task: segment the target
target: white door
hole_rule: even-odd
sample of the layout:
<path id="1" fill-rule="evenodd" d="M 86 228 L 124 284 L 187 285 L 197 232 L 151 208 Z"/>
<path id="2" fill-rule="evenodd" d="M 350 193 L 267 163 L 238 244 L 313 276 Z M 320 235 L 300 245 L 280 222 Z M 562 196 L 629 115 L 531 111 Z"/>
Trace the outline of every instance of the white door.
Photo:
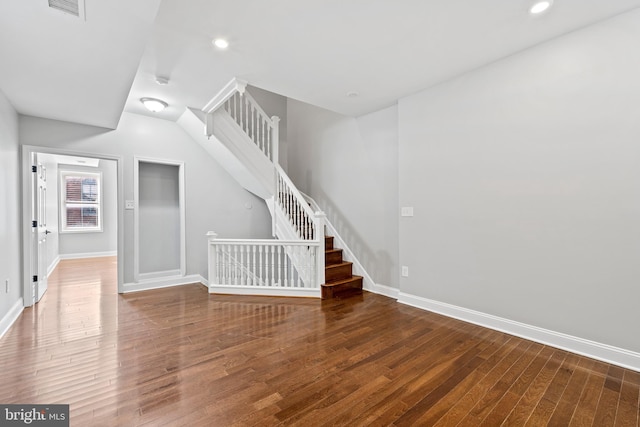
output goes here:
<path id="1" fill-rule="evenodd" d="M 33 217 L 32 231 L 33 235 L 32 240 L 34 247 L 33 253 L 35 258 L 32 266 L 38 271 L 34 271 L 32 281 L 32 295 L 36 304 L 42 297 L 47 289 L 47 236 L 50 232 L 47 229 L 46 206 L 47 194 L 47 188 L 46 169 L 38 160 L 38 156 L 35 154 L 35 163 L 32 167 L 33 187 L 32 211 Z"/>

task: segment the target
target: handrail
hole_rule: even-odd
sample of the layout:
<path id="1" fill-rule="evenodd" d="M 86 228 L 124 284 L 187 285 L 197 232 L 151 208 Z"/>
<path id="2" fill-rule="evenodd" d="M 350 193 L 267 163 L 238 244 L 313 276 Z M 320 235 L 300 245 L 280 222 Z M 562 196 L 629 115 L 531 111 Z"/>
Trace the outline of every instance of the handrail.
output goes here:
<path id="1" fill-rule="evenodd" d="M 306 214 L 313 217 L 315 213 L 311 207 L 306 203 L 306 199 L 293 183 L 286 173 L 280 165 L 274 165 L 276 170 L 278 174 L 291 190 L 294 195 L 298 201 L 300 201 L 303 208 Z"/>
<path id="2" fill-rule="evenodd" d="M 232 244 L 244 244 L 260 246 L 260 245 L 265 246 L 276 244 L 280 245 L 297 246 L 304 246 L 304 247 L 321 245 L 319 241 L 286 240 L 278 239 L 225 239 L 215 238 L 215 243 Z"/>
<path id="3" fill-rule="evenodd" d="M 232 96 L 236 93 L 244 94 L 248 82 L 237 78 L 234 78 L 218 92 L 202 109 L 203 112 L 207 114 L 214 112 L 216 110 L 222 105 Z"/>
<path id="4" fill-rule="evenodd" d="M 316 219 L 316 215 L 310 207 L 282 168 L 278 165 L 274 165 L 275 169 L 275 191 L 274 202 L 280 207 L 299 238 L 306 241 L 320 239 L 324 234 L 324 230 L 318 226 L 319 222 Z M 274 210 L 273 223 L 273 228 L 277 231 L 277 225 L 276 221 L 277 215 Z"/>

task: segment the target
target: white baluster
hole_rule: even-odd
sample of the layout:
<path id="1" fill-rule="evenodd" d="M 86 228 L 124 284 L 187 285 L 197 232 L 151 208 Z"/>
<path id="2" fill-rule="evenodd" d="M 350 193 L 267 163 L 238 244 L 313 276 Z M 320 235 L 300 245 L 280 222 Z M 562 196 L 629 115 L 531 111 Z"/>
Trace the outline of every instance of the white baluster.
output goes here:
<path id="1" fill-rule="evenodd" d="M 273 137 L 269 144 L 271 152 L 271 159 L 274 164 L 279 164 L 279 126 L 280 118 L 277 116 L 271 116 L 271 120 L 273 132 Z"/>
<path id="2" fill-rule="evenodd" d="M 259 272 L 258 277 L 262 279 L 263 279 L 264 276 L 263 271 L 263 246 L 261 245 L 259 246 L 258 247 L 258 256 L 259 254 L 258 263 L 258 270 Z"/>
<path id="3" fill-rule="evenodd" d="M 271 286 L 274 286 L 276 283 L 276 278 L 275 274 L 276 266 L 276 260 L 275 249 L 273 245 L 271 245 Z"/>
<path id="4" fill-rule="evenodd" d="M 258 285 L 258 281 L 259 277 L 256 270 L 256 246 L 252 244 L 252 273 L 254 278 L 253 281 L 253 285 Z"/>
<path id="5" fill-rule="evenodd" d="M 208 277 L 209 285 L 217 284 L 219 283 L 218 262 L 218 247 L 215 243 L 217 236 L 216 232 L 210 231 L 207 233 L 208 241 Z"/>

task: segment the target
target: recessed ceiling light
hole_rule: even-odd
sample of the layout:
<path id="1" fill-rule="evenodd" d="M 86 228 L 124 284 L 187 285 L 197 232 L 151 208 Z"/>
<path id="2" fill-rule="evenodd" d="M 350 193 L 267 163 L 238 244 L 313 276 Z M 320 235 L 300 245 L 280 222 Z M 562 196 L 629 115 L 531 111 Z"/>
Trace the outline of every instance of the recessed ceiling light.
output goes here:
<path id="1" fill-rule="evenodd" d="M 346 93 L 346 96 L 350 98 L 354 98 L 359 96 L 359 93 L 356 91 L 350 91 Z"/>
<path id="2" fill-rule="evenodd" d="M 539 1 L 533 4 L 529 10 L 530 14 L 537 15 L 542 13 L 548 10 L 552 4 L 552 0 L 546 0 L 542 1 Z"/>
<path id="3" fill-rule="evenodd" d="M 229 45 L 229 43 L 226 39 L 220 38 L 213 40 L 213 44 L 217 47 L 221 49 L 227 49 Z"/>
<path id="4" fill-rule="evenodd" d="M 159 112 L 164 110 L 168 105 L 167 103 L 161 100 L 153 98 L 141 98 L 140 100 L 141 102 L 149 111 L 154 112 Z"/>

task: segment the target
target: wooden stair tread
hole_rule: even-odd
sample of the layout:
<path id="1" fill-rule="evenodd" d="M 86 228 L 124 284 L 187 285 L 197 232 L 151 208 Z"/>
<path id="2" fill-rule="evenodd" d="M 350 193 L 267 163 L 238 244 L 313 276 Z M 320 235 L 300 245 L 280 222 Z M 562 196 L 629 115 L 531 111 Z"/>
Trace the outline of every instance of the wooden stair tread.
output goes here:
<path id="1" fill-rule="evenodd" d="M 353 265 L 353 263 L 348 261 L 342 261 L 342 262 L 329 265 L 325 266 L 326 269 L 330 269 L 343 267 L 346 266 Z"/>
<path id="2" fill-rule="evenodd" d="M 362 276 L 354 275 L 353 275 L 349 278 L 339 279 L 330 281 L 322 285 L 329 287 L 338 286 L 356 281 L 361 280 L 364 278 Z"/>

